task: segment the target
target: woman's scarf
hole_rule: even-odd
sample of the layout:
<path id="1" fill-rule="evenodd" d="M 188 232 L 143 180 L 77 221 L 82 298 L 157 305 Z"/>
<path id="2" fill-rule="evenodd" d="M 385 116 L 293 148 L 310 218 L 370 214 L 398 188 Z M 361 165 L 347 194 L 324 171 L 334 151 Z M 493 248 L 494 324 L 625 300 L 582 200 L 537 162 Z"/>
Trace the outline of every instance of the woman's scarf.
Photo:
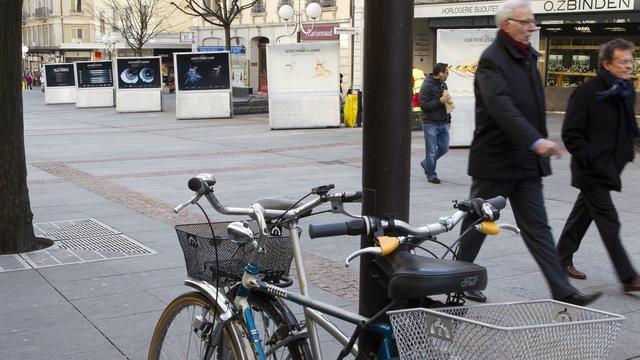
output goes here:
<path id="1" fill-rule="evenodd" d="M 639 133 L 634 111 L 633 106 L 634 87 L 631 81 L 620 79 L 615 76 L 610 72 L 604 69 L 600 69 L 599 74 L 605 81 L 605 82 L 612 86 L 607 90 L 599 92 L 598 91 L 596 99 L 600 101 L 611 98 L 617 98 L 622 101 L 624 109 L 624 117 L 627 121 L 628 133 L 632 140 L 638 137 Z"/>

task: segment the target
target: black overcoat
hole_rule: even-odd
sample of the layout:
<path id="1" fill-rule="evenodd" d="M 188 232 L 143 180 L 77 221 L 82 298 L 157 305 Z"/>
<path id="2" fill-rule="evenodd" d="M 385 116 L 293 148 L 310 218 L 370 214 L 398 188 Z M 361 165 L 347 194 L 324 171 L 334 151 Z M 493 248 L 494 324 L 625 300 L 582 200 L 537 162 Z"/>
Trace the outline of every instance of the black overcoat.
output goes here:
<path id="1" fill-rule="evenodd" d="M 476 113 L 474 137 L 470 149 L 468 174 L 474 177 L 509 180 L 545 176 L 551 173 L 549 158 L 537 156 L 531 147 L 536 140 L 547 137 L 544 96 L 541 80 L 536 65 L 538 53 L 531 48 L 529 57 L 524 56 L 513 48 L 499 31 L 497 38 L 483 53 L 480 59 L 474 82 L 474 88 L 476 99 Z"/>
<path id="2" fill-rule="evenodd" d="M 634 156 L 633 142 L 629 134 L 629 127 L 628 120 L 625 116 L 622 99 L 614 96 L 603 100 L 597 100 L 597 93 L 607 90 L 610 86 L 607 79 L 601 74 L 579 86 L 572 93 L 568 103 L 562 130 L 562 138 L 566 147 L 572 155 L 571 163 L 572 179 L 572 186 L 585 190 L 601 187 L 611 190 L 621 191 L 621 185 L 620 174 L 625 164 L 633 160 Z M 635 91 L 631 96 L 631 101 L 635 105 Z"/>

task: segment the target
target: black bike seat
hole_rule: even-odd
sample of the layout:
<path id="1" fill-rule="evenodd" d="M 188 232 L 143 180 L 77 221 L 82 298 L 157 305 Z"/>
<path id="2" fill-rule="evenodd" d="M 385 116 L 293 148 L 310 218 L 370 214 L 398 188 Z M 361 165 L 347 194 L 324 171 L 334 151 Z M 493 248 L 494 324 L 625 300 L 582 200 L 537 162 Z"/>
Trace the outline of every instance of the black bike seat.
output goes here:
<path id="1" fill-rule="evenodd" d="M 263 208 L 273 210 L 280 210 L 284 211 L 294 207 L 298 201 L 298 200 L 288 198 L 284 197 L 266 197 L 255 200 L 257 201 L 254 202 L 260 204 Z M 300 217 L 311 215 L 311 210 L 306 213 Z"/>
<path id="2" fill-rule="evenodd" d="M 389 280 L 387 288 L 389 298 L 398 299 L 417 298 L 427 296 L 485 289 L 487 282 L 487 273 L 484 267 L 471 263 L 460 261 L 444 259 L 436 259 L 412 254 L 407 251 L 401 250 L 390 255 L 376 258 L 376 262 Z"/>

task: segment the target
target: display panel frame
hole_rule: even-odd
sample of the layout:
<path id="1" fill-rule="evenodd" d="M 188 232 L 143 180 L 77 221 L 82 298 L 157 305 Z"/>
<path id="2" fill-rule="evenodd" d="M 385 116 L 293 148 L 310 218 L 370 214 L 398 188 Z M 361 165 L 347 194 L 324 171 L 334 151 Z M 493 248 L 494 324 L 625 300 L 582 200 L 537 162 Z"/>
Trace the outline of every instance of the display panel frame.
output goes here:
<path id="1" fill-rule="evenodd" d="M 105 61 L 81 61 L 75 62 L 75 71 L 76 87 L 80 89 L 99 88 L 114 88 L 113 73 L 113 60 L 107 60 Z"/>
<path id="2" fill-rule="evenodd" d="M 44 64 L 45 74 L 45 86 L 50 87 L 75 87 L 76 83 L 74 65 L 73 63 L 56 63 L 54 64 Z"/>
<path id="3" fill-rule="evenodd" d="M 176 91 L 230 90 L 231 90 L 230 71 L 230 55 L 228 51 L 222 51 L 218 52 L 202 52 L 180 53 L 174 53 Z"/>
<path id="4" fill-rule="evenodd" d="M 116 82 L 118 90 L 147 89 L 162 89 L 162 66 L 161 57 L 155 56 L 153 57 L 120 57 L 115 59 L 116 73 L 117 80 Z"/>

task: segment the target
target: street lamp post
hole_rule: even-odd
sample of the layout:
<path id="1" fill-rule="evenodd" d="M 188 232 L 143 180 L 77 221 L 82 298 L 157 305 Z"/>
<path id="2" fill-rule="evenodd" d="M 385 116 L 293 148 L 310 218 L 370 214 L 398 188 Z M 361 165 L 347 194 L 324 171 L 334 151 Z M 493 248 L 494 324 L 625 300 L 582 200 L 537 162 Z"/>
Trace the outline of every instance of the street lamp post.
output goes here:
<path id="1" fill-rule="evenodd" d="M 285 31 L 287 34 L 279 36 L 276 40 L 276 42 L 282 37 L 287 36 L 291 36 L 301 30 L 304 34 L 308 34 L 312 32 L 314 28 L 316 19 L 320 17 L 322 10 L 321 6 L 315 2 L 310 2 L 305 9 L 306 16 L 311 19 L 312 23 L 310 29 L 305 29 L 302 23 L 302 10 L 295 11 L 292 6 L 286 4 L 281 6 L 278 11 L 279 17 L 285 21 Z M 289 33 L 288 26 L 289 20 L 295 17 L 295 22 L 293 31 Z M 298 9 L 302 9 L 300 0 L 298 0 Z M 299 43 L 299 38 L 297 40 Z"/>
<path id="2" fill-rule="evenodd" d="M 105 44 L 105 48 L 108 54 L 110 61 L 112 58 L 112 53 L 115 49 L 115 45 L 118 41 L 118 37 L 114 35 L 111 35 L 103 34 L 101 40 L 102 43 Z"/>

